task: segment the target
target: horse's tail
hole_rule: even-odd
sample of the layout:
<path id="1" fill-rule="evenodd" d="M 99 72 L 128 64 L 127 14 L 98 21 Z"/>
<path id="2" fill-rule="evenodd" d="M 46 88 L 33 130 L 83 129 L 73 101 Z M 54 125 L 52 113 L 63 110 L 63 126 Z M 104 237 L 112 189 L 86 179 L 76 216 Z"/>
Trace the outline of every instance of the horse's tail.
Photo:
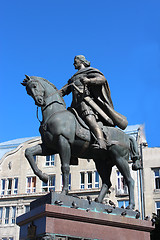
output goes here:
<path id="1" fill-rule="evenodd" d="M 138 148 L 138 146 L 137 142 L 134 137 L 130 136 L 129 135 L 130 145 L 130 152 L 131 160 L 133 161 L 132 170 L 136 170 L 135 171 L 140 169 L 142 168 L 141 165 L 140 160 L 140 156 Z"/>

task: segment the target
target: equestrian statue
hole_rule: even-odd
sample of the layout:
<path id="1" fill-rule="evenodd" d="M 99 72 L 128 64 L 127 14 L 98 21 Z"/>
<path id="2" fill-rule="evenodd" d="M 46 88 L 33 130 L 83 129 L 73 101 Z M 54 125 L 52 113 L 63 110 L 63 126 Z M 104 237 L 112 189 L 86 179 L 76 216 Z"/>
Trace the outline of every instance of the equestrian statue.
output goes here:
<path id="1" fill-rule="evenodd" d="M 42 119 L 39 130 L 41 135 L 42 143 L 25 150 L 25 155 L 31 167 L 36 175 L 44 182 L 48 182 L 48 175 L 40 170 L 34 160 L 34 156 L 38 155 L 43 156 L 59 154 L 61 161 L 61 168 L 63 180 L 63 185 L 62 194 L 68 194 L 70 165 L 78 164 L 78 158 L 85 159 L 93 159 L 97 170 L 102 180 L 102 186 L 97 201 L 102 202 L 111 185 L 110 178 L 112 168 L 115 164 L 123 176 L 127 184 L 129 192 L 129 206 L 132 210 L 135 206 L 134 195 L 134 181 L 131 176 L 128 163 L 130 155 L 133 162 L 132 169 L 136 170 L 140 169 L 140 164 L 138 148 L 136 140 L 122 131 L 126 128 L 128 123 L 126 117 L 115 111 L 112 103 L 110 91 L 108 83 L 103 74 L 97 69 L 90 67 L 90 62 L 82 55 L 77 55 L 74 59 L 74 67 L 78 70 L 69 80 L 66 85 L 59 90 L 51 83 L 44 78 L 32 76 L 27 76 L 21 84 L 26 87 L 27 93 L 34 99 L 36 106 L 41 107 L 42 115 Z M 72 93 L 72 102 L 71 107 L 66 110 L 66 108 L 63 96 Z"/>

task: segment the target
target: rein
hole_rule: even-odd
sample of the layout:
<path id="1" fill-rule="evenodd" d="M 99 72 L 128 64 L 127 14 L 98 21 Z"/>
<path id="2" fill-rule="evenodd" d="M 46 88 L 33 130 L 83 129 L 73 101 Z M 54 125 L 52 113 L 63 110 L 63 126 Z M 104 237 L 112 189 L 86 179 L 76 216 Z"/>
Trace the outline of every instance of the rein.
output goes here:
<path id="1" fill-rule="evenodd" d="M 46 110 L 48 106 L 52 105 L 54 103 L 58 103 L 63 105 L 63 104 L 59 102 L 54 100 L 54 101 L 49 102 L 42 110 L 42 112 Z"/>
<path id="2" fill-rule="evenodd" d="M 55 92 L 47 96 L 44 100 L 45 102 L 46 100 L 46 99 L 58 93 L 58 94 L 62 94 L 61 93 L 62 90 L 67 88 L 69 86 L 74 85 L 74 83 L 72 83 L 68 84 L 66 87 L 66 85 L 59 90 L 55 90 Z M 42 112 L 46 110 L 48 106 L 49 106 L 55 102 L 55 100 L 49 103 L 43 108 Z M 36 116 L 38 120 L 40 123 L 41 125 L 42 122 L 39 118 L 38 113 L 38 109 L 39 111 L 38 106 L 37 107 Z M 43 85 L 37 80 L 33 80 L 37 82 L 45 89 Z"/>
<path id="3" fill-rule="evenodd" d="M 52 96 L 57 93 L 60 94 L 61 94 L 61 92 L 62 90 L 67 88 L 68 87 L 72 85 L 74 85 L 74 83 L 69 83 L 71 84 L 68 84 L 64 86 L 59 90 L 55 90 L 55 92 L 49 95 L 46 99 L 51 96 Z"/>
<path id="4" fill-rule="evenodd" d="M 39 119 L 38 112 L 38 105 L 37 107 L 36 116 L 37 118 L 41 125 L 42 121 Z"/>

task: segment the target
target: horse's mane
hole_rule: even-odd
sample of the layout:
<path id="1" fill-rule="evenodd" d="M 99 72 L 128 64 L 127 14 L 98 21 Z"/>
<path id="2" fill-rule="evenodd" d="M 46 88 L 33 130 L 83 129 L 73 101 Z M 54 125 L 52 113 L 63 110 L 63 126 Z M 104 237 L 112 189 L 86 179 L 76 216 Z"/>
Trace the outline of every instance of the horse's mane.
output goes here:
<path id="1" fill-rule="evenodd" d="M 34 79 L 38 81 L 41 80 L 47 83 L 53 87 L 59 95 L 61 98 L 65 106 L 66 106 L 66 105 L 63 98 L 59 93 L 59 91 L 54 84 L 48 81 L 48 80 L 41 77 L 33 76 L 29 77 L 34 80 Z"/>

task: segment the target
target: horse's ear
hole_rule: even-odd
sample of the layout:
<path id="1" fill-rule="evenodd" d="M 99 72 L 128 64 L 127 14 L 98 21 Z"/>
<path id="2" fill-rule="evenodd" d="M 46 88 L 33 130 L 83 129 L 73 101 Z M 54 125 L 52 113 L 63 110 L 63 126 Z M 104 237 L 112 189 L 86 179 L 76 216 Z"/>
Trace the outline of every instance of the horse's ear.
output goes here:
<path id="1" fill-rule="evenodd" d="M 20 83 L 24 86 L 25 86 L 28 84 L 24 81 Z"/>
<path id="2" fill-rule="evenodd" d="M 30 77 L 27 75 L 25 75 L 27 80 L 30 80 Z"/>
<path id="3" fill-rule="evenodd" d="M 31 78 L 27 75 L 25 75 L 26 77 L 21 84 L 24 86 L 26 86 L 29 80 L 31 80 Z"/>

